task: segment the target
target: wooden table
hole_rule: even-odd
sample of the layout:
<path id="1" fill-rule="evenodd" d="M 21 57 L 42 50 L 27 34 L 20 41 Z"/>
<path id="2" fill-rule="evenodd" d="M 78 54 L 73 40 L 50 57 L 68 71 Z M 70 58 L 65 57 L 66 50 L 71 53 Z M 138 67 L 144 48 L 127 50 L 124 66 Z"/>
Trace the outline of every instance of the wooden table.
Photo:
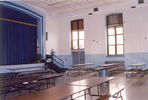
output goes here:
<path id="1" fill-rule="evenodd" d="M 8 72 L 4 73 L 0 73 L 0 81 L 4 79 L 11 79 L 16 78 L 19 73 L 20 72 Z"/>
<path id="2" fill-rule="evenodd" d="M 87 63 L 85 64 L 80 64 L 70 65 L 68 66 L 74 67 L 85 66 L 89 65 L 87 66 L 94 65 L 93 63 Z"/>
<path id="3" fill-rule="evenodd" d="M 85 70 L 88 69 L 88 70 L 92 67 L 89 67 L 95 64 L 92 63 L 88 63 L 84 64 L 80 64 L 70 65 L 69 66 L 73 68 L 70 69 L 73 73 L 75 69 L 77 72 L 78 70 L 77 74 L 79 75 L 81 70 Z M 67 74 L 68 76 L 68 73 Z"/>
<path id="4" fill-rule="evenodd" d="M 20 73 L 17 75 L 17 79 L 19 75 L 26 75 L 24 76 L 32 74 L 30 75 L 36 75 L 38 71 L 42 71 L 40 70 L 35 70 L 33 69 L 45 68 L 46 70 L 46 66 L 39 66 L 35 67 L 26 67 L 18 68 L 14 68 L 10 69 L 10 68 L 6 70 L 10 70 L 11 72 L 15 72 L 19 70 Z M 23 70 L 25 71 L 22 71 Z"/>
<path id="5" fill-rule="evenodd" d="M 29 72 L 30 69 L 39 68 L 46 68 L 46 66 L 39 66 L 35 67 L 26 67 L 18 68 L 14 68 L 10 69 L 10 68 L 6 70 L 10 70 L 11 72 L 15 72 L 17 70 L 21 70 L 28 69 Z"/>
<path id="6" fill-rule="evenodd" d="M 84 99 L 86 100 L 86 90 L 89 90 L 89 94 L 92 96 L 101 96 L 98 94 L 99 95 L 94 95 L 90 93 L 90 88 L 92 88 L 92 87 L 97 85 L 98 86 L 103 83 L 106 82 L 108 82 L 108 85 L 110 80 L 114 79 L 114 77 L 91 77 L 93 78 L 84 79 L 77 81 L 69 83 L 58 85 L 52 88 L 47 89 L 39 91 L 31 92 L 33 93 L 26 94 L 12 98 L 8 99 L 9 100 L 29 100 L 27 99 L 32 100 L 63 100 L 67 99 L 67 98 L 72 100 L 73 99 L 73 95 L 77 93 L 85 91 L 84 92 Z M 109 92 L 109 89 L 108 90 Z"/>
<path id="7" fill-rule="evenodd" d="M 72 99 L 72 95 L 76 94 L 76 93 L 84 91 L 88 89 L 88 87 L 82 86 L 76 86 L 61 84 L 62 85 L 57 85 L 57 86 L 52 88 L 39 91 L 31 92 L 33 93 L 26 94 L 12 98 L 8 99 L 9 100 L 61 100 L 67 97 L 71 97 L 69 98 Z"/>
<path id="8" fill-rule="evenodd" d="M 134 67 L 136 68 L 140 67 L 141 70 L 143 65 L 144 66 L 148 63 L 137 63 L 135 64 L 131 64 L 127 65 L 130 67 Z"/>
<path id="9" fill-rule="evenodd" d="M 100 67 L 104 67 L 104 69 L 110 68 L 111 66 L 118 65 L 118 63 L 113 63 L 109 64 L 103 64 L 98 66 Z"/>
<path id="10" fill-rule="evenodd" d="M 55 78 L 58 77 L 62 76 L 62 74 L 48 74 L 48 75 L 41 75 L 41 76 L 28 77 L 28 78 L 20 78 L 21 79 L 5 80 L 5 81 L 0 81 L 0 87 L 8 87 L 9 86 L 17 85 L 17 84 L 23 84 L 24 82 L 29 82 L 29 81 L 38 80 L 40 81 L 40 80 L 47 80 L 47 82 L 50 82 L 48 81 L 49 79 L 53 79 L 54 80 L 54 83 L 53 83 L 55 85 Z M 47 84 L 48 84 L 48 83 Z"/>
<path id="11" fill-rule="evenodd" d="M 109 81 L 111 81 L 111 80 L 116 78 L 112 77 L 91 77 L 93 78 L 82 79 L 84 80 L 75 81 L 70 83 L 66 83 L 66 85 L 80 86 L 84 86 L 89 87 L 89 93 L 91 96 L 100 96 L 100 92 L 99 94 L 100 89 L 100 85 L 106 82 L 107 84 L 108 82 L 107 86 L 108 84 L 108 92 L 109 90 Z M 97 95 L 95 94 L 91 94 L 91 90 L 90 89 L 95 86 L 96 86 L 97 86 L 98 92 L 98 94 Z"/>
<path id="12" fill-rule="evenodd" d="M 128 65 L 130 69 L 135 69 L 133 70 L 137 73 L 134 74 L 138 74 L 138 68 L 139 66 L 140 68 L 139 69 L 142 70 L 143 68 L 142 67 L 146 67 L 144 66 L 148 63 L 137 63 L 135 64 L 130 64 Z M 126 73 L 126 77 L 127 75 L 129 73 Z M 131 72 L 132 75 L 134 72 Z"/>
<path id="13" fill-rule="evenodd" d="M 101 71 L 107 72 L 106 71 L 108 72 L 108 69 L 113 67 L 114 66 L 120 64 L 118 63 L 112 63 L 108 64 L 103 64 L 99 65 L 99 66 L 95 71 L 94 77 L 95 76 L 97 72 L 98 73 Z M 108 76 L 107 75 L 107 77 L 108 77 Z"/>

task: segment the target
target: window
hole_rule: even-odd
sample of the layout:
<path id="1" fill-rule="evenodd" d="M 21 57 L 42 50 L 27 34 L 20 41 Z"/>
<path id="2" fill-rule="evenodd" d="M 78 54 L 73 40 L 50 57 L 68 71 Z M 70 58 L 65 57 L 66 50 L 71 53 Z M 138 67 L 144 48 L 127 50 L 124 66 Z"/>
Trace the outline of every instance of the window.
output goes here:
<path id="1" fill-rule="evenodd" d="M 71 22 L 71 42 L 72 46 L 71 44 L 72 48 L 71 46 L 72 50 L 83 50 L 85 48 L 84 45 L 84 37 L 85 39 L 84 34 L 84 30 L 83 19 L 79 20 L 76 20 Z"/>
<path id="2" fill-rule="evenodd" d="M 139 4 L 144 3 L 144 0 L 138 0 L 138 2 Z"/>
<path id="3" fill-rule="evenodd" d="M 123 35 L 123 27 L 122 14 L 114 14 L 116 15 L 111 15 L 107 16 L 107 38 L 108 54 L 109 56 L 122 55 L 124 54 Z"/>

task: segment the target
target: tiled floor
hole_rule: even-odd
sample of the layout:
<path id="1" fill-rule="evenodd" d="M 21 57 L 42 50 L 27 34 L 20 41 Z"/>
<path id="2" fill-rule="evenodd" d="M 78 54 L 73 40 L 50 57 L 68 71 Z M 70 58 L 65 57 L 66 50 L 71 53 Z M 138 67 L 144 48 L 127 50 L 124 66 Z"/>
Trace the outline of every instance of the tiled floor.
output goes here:
<path id="1" fill-rule="evenodd" d="M 109 75 L 116 78 L 115 79 L 111 81 L 110 82 L 110 88 L 111 90 L 117 87 L 125 86 L 125 90 L 123 91 L 122 92 L 123 100 L 148 100 L 148 75 L 146 75 L 143 77 L 138 76 L 127 78 L 125 77 L 125 73 L 117 73 L 119 74 Z M 65 73 L 64 77 L 59 77 L 61 78 L 56 79 L 56 85 L 61 84 L 67 83 L 82 79 L 90 77 L 94 77 L 94 73 L 87 73 L 89 74 L 77 75 L 72 75 L 72 74 L 67 76 Z M 9 93 L 6 97 L 6 99 L 9 98 L 13 97 L 18 95 L 18 93 Z M 87 96 L 87 100 L 97 100 L 95 99 L 99 97 L 92 97 L 88 95 Z M 97 91 L 95 87 L 93 88 L 92 89 L 92 93 L 97 93 Z M 84 99 L 83 95 L 82 97 L 77 98 L 74 100 L 84 100 Z M 101 87 L 103 92 L 102 93 L 101 91 L 102 95 L 105 90 L 106 86 L 103 86 Z M 22 94 L 30 93 L 28 91 L 22 91 Z M 3 97 L 3 96 L 2 94 L 0 100 L 4 100 Z M 83 93 L 78 93 L 80 94 L 76 94 L 75 96 L 82 94 Z M 111 98 L 110 100 L 115 100 Z M 29 100 L 29 98 L 27 99 Z"/>

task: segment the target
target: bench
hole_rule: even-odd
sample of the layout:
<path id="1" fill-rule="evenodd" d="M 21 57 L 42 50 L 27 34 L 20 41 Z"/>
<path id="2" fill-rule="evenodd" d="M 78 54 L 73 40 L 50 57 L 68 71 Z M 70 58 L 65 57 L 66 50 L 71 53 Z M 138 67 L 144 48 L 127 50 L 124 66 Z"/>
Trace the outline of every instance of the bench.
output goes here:
<path id="1" fill-rule="evenodd" d="M 7 72 L 5 73 L 0 73 L 0 80 L 6 80 L 16 78 L 19 73 L 20 72 Z"/>
<path id="2" fill-rule="evenodd" d="M 32 91 L 30 90 L 35 90 L 39 91 L 42 85 L 44 89 L 44 85 L 45 83 L 41 81 L 33 80 L 35 81 L 28 82 L 24 82 L 23 85 L 23 89 L 28 90 L 29 90 L 30 93 Z M 38 89 L 35 88 L 38 87 Z"/>
<path id="3" fill-rule="evenodd" d="M 135 67 L 131 67 L 127 69 L 126 70 L 126 77 L 129 77 L 129 75 L 132 76 L 135 74 L 136 74 Z"/>
<path id="4" fill-rule="evenodd" d="M 42 71 L 43 70 L 32 70 L 30 71 L 21 71 L 17 76 L 17 78 L 21 76 L 27 76 L 32 75 L 30 76 L 35 75 L 38 73 Z"/>
<path id="5" fill-rule="evenodd" d="M 101 67 L 103 68 L 98 67 L 95 69 L 95 72 L 94 77 L 96 74 L 97 73 L 99 72 L 99 70 L 103 70 L 105 68 Z"/>
<path id="6" fill-rule="evenodd" d="M 117 68 L 111 68 L 107 70 L 111 73 L 116 72 L 117 72 Z"/>
<path id="7" fill-rule="evenodd" d="M 118 67 L 117 66 L 117 71 L 119 71 L 123 72 L 124 67 L 122 66 Z"/>
<path id="8" fill-rule="evenodd" d="M 142 69 L 142 77 L 148 73 L 148 67 L 146 67 Z"/>
<path id="9" fill-rule="evenodd" d="M 0 88 L 0 94 L 4 94 L 4 100 L 5 98 L 8 93 L 16 92 L 20 93 L 18 94 L 21 95 L 20 89 L 23 87 L 20 85 L 17 85 L 8 87 Z"/>
<path id="10" fill-rule="evenodd" d="M 123 72 L 125 65 L 125 61 L 105 61 L 105 64 L 115 63 L 119 63 L 115 66 L 113 67 L 117 68 L 117 71 L 119 71 Z"/>
<path id="11" fill-rule="evenodd" d="M 121 92 L 123 91 L 125 87 L 119 87 L 121 88 L 117 88 L 102 96 L 96 99 L 97 100 L 104 100 L 108 99 L 112 97 L 117 99 L 118 98 L 122 98 Z"/>

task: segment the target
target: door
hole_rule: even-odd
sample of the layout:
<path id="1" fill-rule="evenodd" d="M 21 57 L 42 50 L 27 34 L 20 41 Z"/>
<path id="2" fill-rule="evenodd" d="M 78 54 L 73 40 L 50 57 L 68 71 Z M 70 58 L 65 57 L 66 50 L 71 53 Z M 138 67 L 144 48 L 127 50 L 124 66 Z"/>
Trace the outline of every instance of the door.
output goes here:
<path id="1" fill-rule="evenodd" d="M 73 65 L 76 64 L 84 64 L 85 62 L 85 51 L 72 51 L 72 61 Z"/>

